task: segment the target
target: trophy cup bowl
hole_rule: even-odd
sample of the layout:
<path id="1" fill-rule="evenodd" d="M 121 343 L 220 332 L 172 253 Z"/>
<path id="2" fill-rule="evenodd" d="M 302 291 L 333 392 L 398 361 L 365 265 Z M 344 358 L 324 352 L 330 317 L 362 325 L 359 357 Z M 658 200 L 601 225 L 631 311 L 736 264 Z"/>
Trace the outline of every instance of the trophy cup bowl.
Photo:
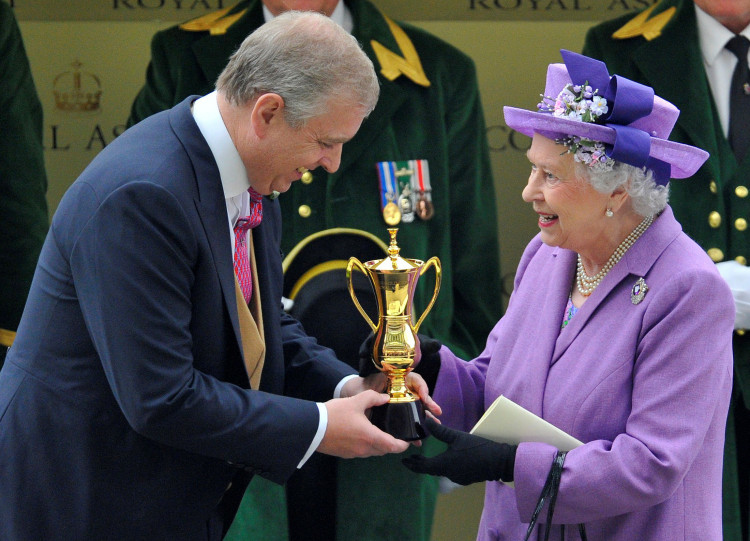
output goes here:
<path id="1" fill-rule="evenodd" d="M 418 330 L 436 300 L 441 282 L 441 266 L 438 257 L 433 257 L 425 262 L 415 259 L 405 259 L 400 256 L 396 240 L 397 228 L 389 228 L 390 244 L 387 257 L 362 263 L 355 257 L 350 258 L 346 271 L 348 290 L 356 307 L 374 332 L 374 338 L 371 353 L 374 364 L 387 378 L 386 392 L 390 398 L 388 403 L 371 409 L 371 422 L 394 437 L 407 441 L 422 439 L 427 436 L 424 426 L 424 407 L 419 397 L 406 386 L 405 378 L 414 367 L 415 355 L 419 348 Z M 355 268 L 368 277 L 374 290 L 378 309 L 377 325 L 373 322 L 360 305 L 352 285 L 352 272 Z M 417 321 L 413 324 L 412 309 L 414 294 L 418 280 L 432 266 L 435 270 L 435 287 L 431 300 Z"/>

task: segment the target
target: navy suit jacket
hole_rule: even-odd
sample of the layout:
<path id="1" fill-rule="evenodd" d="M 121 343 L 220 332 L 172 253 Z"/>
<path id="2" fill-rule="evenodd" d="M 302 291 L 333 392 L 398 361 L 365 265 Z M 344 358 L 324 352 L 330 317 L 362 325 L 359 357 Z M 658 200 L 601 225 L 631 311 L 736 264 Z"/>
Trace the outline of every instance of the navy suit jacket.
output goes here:
<path id="1" fill-rule="evenodd" d="M 0 539 L 216 539 L 228 526 L 252 473 L 282 483 L 291 475 L 312 441 L 320 417 L 314 401 L 331 399 L 336 383 L 353 371 L 305 334 L 300 325 L 281 310 L 280 212 L 277 202 L 264 198 L 264 221 L 253 233 L 265 331 L 266 355 L 260 391 L 250 391 L 241 355 L 230 237 L 223 191 L 215 161 L 190 112 L 192 98 L 133 127 L 102 151 L 66 193 L 55 215 L 39 261 L 19 331 L 0 376 Z"/>

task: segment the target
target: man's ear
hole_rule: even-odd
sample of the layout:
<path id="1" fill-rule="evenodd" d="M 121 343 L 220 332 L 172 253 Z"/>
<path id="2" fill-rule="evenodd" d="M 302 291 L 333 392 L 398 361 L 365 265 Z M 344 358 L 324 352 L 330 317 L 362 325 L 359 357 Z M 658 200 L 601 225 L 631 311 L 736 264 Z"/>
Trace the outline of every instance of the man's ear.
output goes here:
<path id="1" fill-rule="evenodd" d="M 278 125 L 279 122 L 284 122 L 283 118 L 284 102 L 283 98 L 279 95 L 274 93 L 266 93 L 257 98 L 252 108 L 251 117 L 254 129 L 259 137 L 265 136 L 269 130 Z"/>

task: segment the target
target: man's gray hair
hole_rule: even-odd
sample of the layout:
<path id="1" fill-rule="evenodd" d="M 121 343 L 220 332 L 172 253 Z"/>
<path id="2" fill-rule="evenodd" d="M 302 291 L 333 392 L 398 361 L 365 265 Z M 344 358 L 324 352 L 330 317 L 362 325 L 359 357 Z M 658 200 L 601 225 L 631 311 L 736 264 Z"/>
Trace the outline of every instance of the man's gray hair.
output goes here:
<path id="1" fill-rule="evenodd" d="M 326 113 L 328 105 L 334 101 L 362 109 L 366 117 L 374 109 L 379 95 L 379 85 L 372 62 L 365 54 L 356 39 L 326 16 L 313 12 L 288 11 L 264 24 L 248 36 L 232 56 L 217 81 L 216 88 L 233 106 L 243 105 L 265 93 L 276 93 L 285 100 L 285 121 L 295 128 L 300 127 L 313 118 Z"/>
<path id="2" fill-rule="evenodd" d="M 580 174 L 589 181 L 593 188 L 602 193 L 610 193 L 622 186 L 630 196 L 634 211 L 642 216 L 655 215 L 662 211 L 668 203 L 669 193 L 668 186 L 658 185 L 654 180 L 652 170 L 644 168 L 640 168 L 617 161 L 611 171 L 596 171 L 581 163 L 576 162 Z"/>

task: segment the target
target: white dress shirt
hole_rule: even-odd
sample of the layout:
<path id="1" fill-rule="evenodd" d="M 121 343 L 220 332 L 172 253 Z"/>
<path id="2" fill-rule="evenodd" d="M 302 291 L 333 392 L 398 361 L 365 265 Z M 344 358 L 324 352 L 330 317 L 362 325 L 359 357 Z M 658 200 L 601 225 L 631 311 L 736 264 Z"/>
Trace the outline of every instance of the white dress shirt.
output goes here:
<path id="1" fill-rule="evenodd" d="M 234 226 L 238 218 L 249 214 L 250 199 L 248 191 L 250 184 L 245 167 L 233 143 L 224 123 L 219 110 L 216 91 L 198 99 L 192 105 L 193 116 L 213 155 L 218 167 L 226 202 L 228 231 L 232 242 L 233 251 L 235 243 Z M 297 467 L 301 468 L 321 443 L 327 426 L 327 411 L 323 403 L 316 403 L 320 414 L 318 428 L 309 448 Z M 339 397 L 341 388 L 346 381 L 353 376 L 342 379 L 336 387 L 334 397 Z"/>

